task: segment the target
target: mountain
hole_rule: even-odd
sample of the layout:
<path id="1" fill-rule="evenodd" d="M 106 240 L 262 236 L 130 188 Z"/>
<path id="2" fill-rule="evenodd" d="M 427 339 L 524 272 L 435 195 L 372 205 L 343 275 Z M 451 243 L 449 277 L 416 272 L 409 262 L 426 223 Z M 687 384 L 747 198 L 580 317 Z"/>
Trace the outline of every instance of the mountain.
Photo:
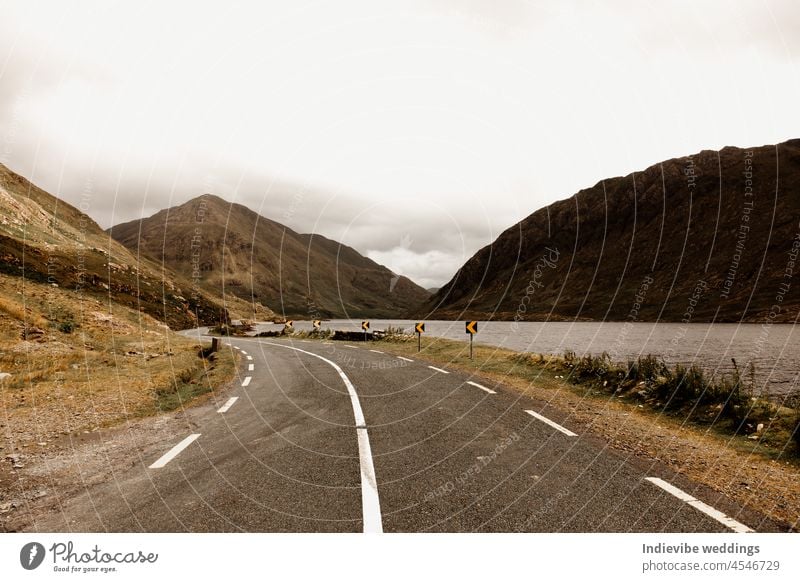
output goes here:
<path id="1" fill-rule="evenodd" d="M 114 238 L 133 251 L 148 255 L 166 266 L 188 277 L 194 275 L 203 288 L 237 296 L 243 300 L 259 302 L 288 317 L 306 318 L 329 317 L 394 317 L 407 313 L 427 299 L 429 294 L 407 278 L 399 276 L 347 246 L 316 234 L 300 234 L 277 222 L 261 216 L 242 205 L 228 202 L 214 195 L 206 194 L 173 208 L 162 210 L 150 217 L 114 226 L 109 231 Z"/>
<path id="2" fill-rule="evenodd" d="M 608 179 L 537 211 L 505 231 L 496 240 L 473 255 L 447 284 L 429 299 L 424 310 L 428 317 L 518 320 L 580 320 L 728 322 L 748 321 L 770 323 L 796 321 L 800 304 L 798 252 L 800 245 L 800 139 L 776 145 L 744 149 L 730 147 L 666 161 L 627 176 Z"/>
<path id="3" fill-rule="evenodd" d="M 192 327 L 198 323 L 214 323 L 227 316 L 222 300 L 204 291 L 193 290 L 190 282 L 146 259 L 140 261 L 124 247 L 112 239 L 88 216 L 0 164 L 0 274 L 22 278 L 26 281 L 58 287 L 141 311 L 174 328 Z"/>

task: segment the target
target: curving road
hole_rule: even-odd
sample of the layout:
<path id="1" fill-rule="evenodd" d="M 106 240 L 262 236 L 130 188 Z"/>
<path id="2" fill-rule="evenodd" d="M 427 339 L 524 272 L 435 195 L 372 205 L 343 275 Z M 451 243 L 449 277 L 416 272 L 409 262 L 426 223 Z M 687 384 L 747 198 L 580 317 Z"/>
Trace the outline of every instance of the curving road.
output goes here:
<path id="1" fill-rule="evenodd" d="M 243 354 L 236 387 L 215 394 L 216 402 L 196 414 L 190 429 L 177 428 L 173 440 L 134 453 L 142 461 L 114 471 L 115 478 L 90 487 L 85 493 L 63 503 L 61 512 L 35 524 L 39 531 L 253 531 L 374 532 L 433 531 L 570 532 L 687 531 L 691 532 L 778 531 L 778 525 L 655 465 L 637 465 L 611 451 L 604 442 L 567 422 L 562 412 L 477 377 L 382 352 L 373 345 L 278 339 L 230 338 L 223 347 Z"/>

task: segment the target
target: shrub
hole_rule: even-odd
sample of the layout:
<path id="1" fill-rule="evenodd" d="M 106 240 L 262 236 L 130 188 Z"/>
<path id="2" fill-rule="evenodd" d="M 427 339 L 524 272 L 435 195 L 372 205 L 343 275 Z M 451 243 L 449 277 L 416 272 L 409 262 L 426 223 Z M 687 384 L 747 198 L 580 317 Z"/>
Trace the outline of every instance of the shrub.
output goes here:
<path id="1" fill-rule="evenodd" d="M 63 333 L 70 334 L 77 328 L 77 324 L 72 320 L 69 320 L 58 323 L 58 330 Z"/>

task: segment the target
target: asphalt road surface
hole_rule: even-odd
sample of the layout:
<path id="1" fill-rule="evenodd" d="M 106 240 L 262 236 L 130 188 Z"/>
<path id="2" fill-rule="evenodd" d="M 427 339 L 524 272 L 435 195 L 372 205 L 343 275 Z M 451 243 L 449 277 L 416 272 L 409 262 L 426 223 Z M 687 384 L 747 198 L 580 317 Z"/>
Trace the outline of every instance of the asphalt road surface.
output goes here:
<path id="1" fill-rule="evenodd" d="M 563 412 L 480 378 L 381 352 L 379 345 L 278 339 L 225 338 L 223 349 L 236 349 L 243 354 L 235 388 L 215 393 L 216 402 L 193 420 L 192 428 L 155 448 L 135 452 L 143 461 L 115 473 L 115 478 L 91 487 L 62 505 L 62 511 L 34 524 L 38 531 L 134 531 L 401 532 L 646 532 L 679 531 L 696 532 L 775 531 L 778 525 L 674 474 L 659 465 L 622 458 L 581 426 L 570 425 Z"/>

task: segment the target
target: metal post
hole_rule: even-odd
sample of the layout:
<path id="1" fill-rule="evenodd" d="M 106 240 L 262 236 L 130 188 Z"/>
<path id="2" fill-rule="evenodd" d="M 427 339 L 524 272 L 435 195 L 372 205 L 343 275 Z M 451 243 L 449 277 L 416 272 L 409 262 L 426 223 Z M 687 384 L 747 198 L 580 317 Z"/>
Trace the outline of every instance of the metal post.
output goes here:
<path id="1" fill-rule="evenodd" d="M 473 357 L 473 334 L 470 334 L 470 358 L 472 361 Z"/>
<path id="2" fill-rule="evenodd" d="M 210 352 L 213 353 L 218 351 L 219 342 L 219 338 L 214 337 L 213 339 L 212 337 L 212 342 Z"/>
<path id="3" fill-rule="evenodd" d="M 418 352 L 422 351 L 421 350 L 421 334 L 422 333 L 418 332 Z"/>

